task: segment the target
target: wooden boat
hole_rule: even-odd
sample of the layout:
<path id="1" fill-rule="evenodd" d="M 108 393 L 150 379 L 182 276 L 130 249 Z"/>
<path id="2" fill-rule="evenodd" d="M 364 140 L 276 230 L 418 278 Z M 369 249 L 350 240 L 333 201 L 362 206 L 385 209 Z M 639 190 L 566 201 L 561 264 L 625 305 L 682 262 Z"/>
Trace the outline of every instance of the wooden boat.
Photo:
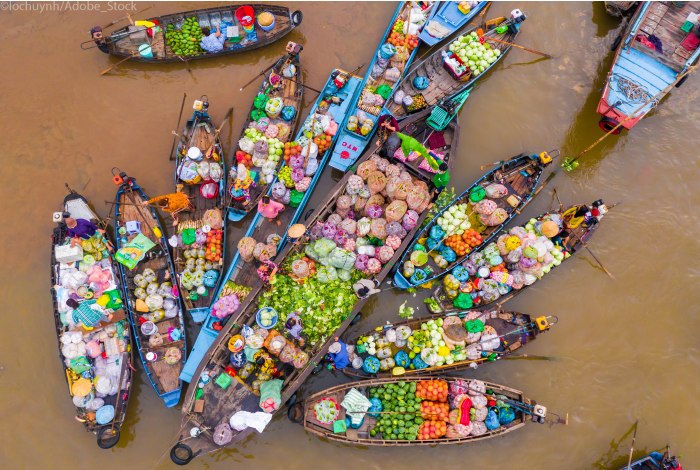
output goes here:
<path id="1" fill-rule="evenodd" d="M 636 3 L 636 1 L 604 1 L 606 12 L 611 15 L 616 17 L 620 17 Z"/>
<path id="2" fill-rule="evenodd" d="M 287 241 L 286 231 L 300 219 L 306 204 L 326 165 L 331 152 L 327 150 L 320 153 L 319 167 L 313 176 L 302 200 L 297 208 L 288 207 L 278 215 L 279 225 L 269 222 L 267 218 L 256 211 L 255 216 L 245 235 L 266 244 L 268 237 L 276 235 L 280 238 L 277 248 L 278 253 L 282 250 Z M 323 115 L 332 116 L 336 122 L 342 122 L 354 95 L 359 89 L 360 79 L 356 77 L 351 78 L 345 86 L 338 90 L 330 76 L 323 89 L 323 93 L 317 99 L 309 113 L 309 117 L 313 117 L 315 112 L 317 118 Z M 221 324 L 216 317 L 208 315 L 199 334 L 180 377 L 184 381 L 189 382 L 206 353 L 219 333 L 214 327 L 215 323 Z M 226 273 L 223 277 L 224 282 L 220 284 L 214 299 L 218 299 L 226 285 L 240 287 L 247 290 L 254 289 L 259 281 L 255 263 L 245 262 L 237 251 Z M 325 100 L 326 96 L 335 96 L 339 98 L 340 104 L 336 104 Z M 265 185 L 266 193 L 270 195 L 272 185 Z M 304 134 L 300 130 L 296 137 L 298 139 Z M 286 232 L 279 235 L 282 229 Z"/>
<path id="3" fill-rule="evenodd" d="M 451 71 L 446 68 L 442 54 L 444 52 L 449 54 L 452 43 L 447 44 L 432 54 L 425 60 L 413 68 L 394 89 L 391 96 L 384 105 L 384 111 L 390 113 L 398 120 L 404 119 L 411 113 L 405 105 L 394 103 L 394 95 L 400 91 L 405 95 L 413 97 L 419 95 L 423 97 L 428 106 L 434 106 L 443 98 L 454 96 L 469 88 L 504 57 L 511 46 L 500 42 L 488 41 L 492 38 L 508 43 L 514 43 L 519 35 L 522 22 L 516 22 L 512 19 L 508 19 L 501 17 L 493 22 L 491 29 L 484 33 L 484 37 L 492 49 L 499 49 L 500 55 L 482 72 L 477 74 L 469 72 L 458 79 L 454 78 Z M 430 81 L 426 89 L 416 88 L 414 81 L 420 77 L 425 77 Z M 473 26 L 469 23 L 460 31 L 460 35 L 467 36 L 482 25 Z M 499 34 L 496 29 L 502 26 L 506 28 L 505 32 Z M 453 1 L 448 3 L 454 5 Z"/>
<path id="4" fill-rule="evenodd" d="M 221 7 L 207 8 L 149 18 L 145 21 L 160 24 L 161 30 L 152 37 L 143 31 L 136 31 L 139 26 L 127 26 L 116 30 L 99 42 L 97 46 L 102 52 L 124 57 L 130 57 L 133 61 L 154 63 L 175 62 L 230 55 L 251 50 L 273 43 L 300 25 L 303 18 L 302 12 L 298 10 L 293 12 L 284 6 L 238 3 Z M 193 19 L 202 27 L 208 27 L 216 33 L 216 27 L 224 23 L 237 29 L 240 39 L 227 39 L 223 50 L 216 53 L 211 53 L 204 51 L 190 53 L 183 51 L 179 54 L 174 50 L 167 36 L 172 31 L 182 31 L 187 19 Z M 266 32 L 256 20 L 253 31 L 246 34 L 235 11 L 244 6 L 252 7 L 255 19 L 265 11 L 274 15 L 274 27 Z M 151 57 L 145 56 L 139 48 L 144 44 L 150 46 Z"/>
<path id="5" fill-rule="evenodd" d="M 558 235 L 559 239 L 549 239 L 557 241 L 558 246 L 562 247 L 562 252 L 566 254 L 563 260 L 567 259 L 583 247 L 583 243 L 590 239 L 590 238 L 600 225 L 600 221 L 608 210 L 601 199 L 594 203 L 592 208 L 598 211 L 599 216 L 591 216 L 587 223 L 582 223 L 574 228 L 567 228 Z M 453 299 L 448 296 L 446 286 L 442 282 L 433 292 L 428 308 L 433 313 L 449 313 L 462 310 L 454 305 Z M 496 308 L 528 288 L 531 284 L 525 284 L 519 289 L 511 289 L 504 285 L 503 289 L 507 291 L 491 301 L 485 301 L 474 304 L 473 308 L 481 310 Z M 575 205 L 566 210 L 560 208 L 552 213 L 561 216 L 565 216 L 580 209 L 588 209 L 587 205 Z M 504 228 L 498 235 L 510 232 Z M 475 276 L 469 276 L 469 282 L 475 281 Z M 535 220 L 539 220 L 550 214 L 544 214 Z M 553 265 L 550 270 L 555 270 L 558 265 Z M 541 278 L 535 278 L 535 283 Z M 497 238 L 491 237 L 492 242 Z"/>
<path id="6" fill-rule="evenodd" d="M 446 364 L 439 366 L 431 366 L 421 369 L 405 367 L 404 377 L 409 376 L 420 376 L 446 373 L 471 368 L 471 364 L 486 365 L 497 360 L 508 356 L 535 340 L 541 334 L 549 330 L 550 326 L 554 324 L 547 321 L 540 323 L 541 318 L 536 319 L 529 315 L 516 312 L 501 310 L 496 310 L 488 312 L 462 312 L 458 314 L 445 314 L 401 321 L 381 326 L 346 340 L 347 344 L 355 346 L 355 354 L 363 360 L 370 355 L 366 350 L 367 338 L 372 337 L 376 339 L 385 336 L 387 330 L 395 330 L 400 327 L 409 327 L 413 333 L 421 330 L 422 325 L 438 319 L 459 318 L 462 323 L 468 319 L 479 318 L 485 325 L 493 328 L 502 341 L 498 348 L 493 349 L 493 354 L 482 354 L 476 359 L 455 360 L 452 364 Z M 346 375 L 356 378 L 389 378 L 399 374 L 389 369 L 372 374 L 365 372 L 361 367 L 357 368 L 349 365 L 342 370 Z M 392 358 L 401 350 L 408 354 L 413 352 L 412 344 L 404 341 L 402 347 L 395 342 L 390 343 Z M 455 351 L 463 349 L 456 346 Z M 357 340 L 364 340 L 360 344 Z"/>
<path id="7" fill-rule="evenodd" d="M 471 9 L 467 14 L 462 13 L 458 8 L 458 2 L 442 2 L 439 7 L 436 13 L 429 24 L 420 32 L 419 37 L 423 44 L 433 46 L 449 36 L 473 19 L 480 12 L 485 13 L 489 3 L 488 1 L 479 1 L 477 5 Z M 442 32 L 441 37 L 431 35 L 432 28 L 438 25 Z"/>
<path id="8" fill-rule="evenodd" d="M 379 431 L 381 426 L 379 420 L 386 416 L 407 418 L 421 413 L 376 413 L 374 417 L 367 413 L 361 426 L 357 429 L 348 427 L 345 432 L 334 432 L 334 424 L 322 424 L 315 416 L 315 406 L 319 400 L 329 399 L 336 403 L 339 414 L 337 419 L 345 421 L 347 412 L 341 404 L 349 392 L 354 389 L 367 398 L 370 393 L 370 389 L 393 384 L 405 383 L 409 384 L 418 383 L 424 379 L 413 377 L 408 378 L 399 377 L 395 378 L 371 379 L 336 386 L 310 396 L 303 403 L 291 408 L 288 414 L 295 423 L 300 420 L 305 430 L 328 440 L 352 445 L 405 446 L 419 445 L 456 444 L 479 441 L 503 435 L 525 426 L 528 421 L 532 421 L 532 411 L 537 405 L 535 401 L 528 398 L 521 391 L 501 385 L 483 382 L 487 390 L 492 390 L 496 395 L 505 396 L 511 406 L 515 416 L 514 421 L 479 435 L 469 435 L 465 437 L 443 437 L 435 439 L 411 440 L 392 439 Z M 446 376 L 441 376 L 434 379 L 443 381 L 450 385 L 463 379 Z M 303 416 L 294 415 L 303 408 Z M 373 437 L 371 431 L 376 433 Z"/>
<path id="9" fill-rule="evenodd" d="M 294 115 L 288 122 L 280 117 L 270 120 L 271 125 L 282 123 L 289 127 L 289 132 L 283 138 L 277 137 L 281 143 L 291 142 L 299 118 L 303 93 L 303 77 L 301 73 L 302 68 L 298 54 L 289 53 L 278 60 L 265 77 L 257 96 L 265 93 L 270 99 L 277 98 L 282 99 L 285 107 L 291 107 L 295 109 Z M 235 199 L 231 197 L 228 189 L 233 182 L 229 180 L 226 186 L 227 190 L 225 195 L 227 207 L 228 218 L 233 221 L 241 220 L 249 211 L 257 209 L 258 202 L 269 189 L 269 185 L 259 182 L 256 187 L 250 189 L 251 197 L 249 201 Z M 289 65 L 293 65 L 297 72 L 292 80 L 282 79 L 278 86 L 271 86 L 269 77 L 281 77 L 283 72 Z M 245 138 L 245 130 L 254 122 L 253 115 L 258 109 L 253 102 L 243 126 L 239 140 Z M 231 159 L 231 168 L 237 167 L 237 158 L 232 152 Z M 281 159 L 274 171 L 277 172 L 283 162 Z M 251 171 L 261 172 L 263 168 L 255 167 Z M 240 151 L 240 147 L 238 144 L 235 150 Z"/>
<path id="10" fill-rule="evenodd" d="M 87 407 L 79 406 L 73 401 L 77 415 L 75 419 L 82 423 L 87 431 L 94 432 L 97 436 L 97 444 L 100 448 L 107 449 L 116 445 L 120 437 L 120 430 L 126 416 L 130 396 L 131 376 L 134 346 L 132 344 L 130 322 L 125 316 L 123 308 L 114 307 L 111 322 L 100 322 L 100 326 L 89 330 L 79 327 L 69 330 L 69 325 L 62 322 L 58 298 L 59 290 L 65 290 L 61 285 L 61 280 L 64 275 L 62 271 L 71 268 L 56 260 L 56 246 L 65 244 L 70 239 L 64 219 L 68 217 L 87 220 L 95 224 L 99 229 L 106 230 L 109 224 L 100 219 L 90 207 L 85 199 L 74 191 L 70 190 L 70 194 L 64 200 L 64 211 L 53 216 L 58 225 L 52 235 L 51 270 L 52 295 L 54 319 L 59 349 L 59 356 L 67 382 L 70 396 L 75 398 L 73 391 L 73 385 L 80 374 L 76 374 L 66 363 L 71 360 L 66 358 L 62 350 L 64 343 L 60 340 L 68 331 L 78 332 L 83 335 L 84 340 L 90 341 L 94 335 L 99 336 L 106 326 L 120 324 L 122 333 L 113 335 L 122 341 L 123 352 L 110 355 L 106 360 L 119 366 L 119 376 L 116 380 L 121 379 L 117 392 L 103 397 L 103 406 L 111 406 L 115 410 L 114 418 L 107 423 L 100 424 L 96 418 L 95 410 L 100 409 L 92 406 L 95 399 L 91 399 L 86 403 Z M 110 280 L 121 299 L 125 299 L 121 272 L 110 251 L 109 258 Z M 96 364 L 96 360 L 85 357 L 90 363 L 90 371 L 83 373 L 86 378 L 93 379 Z M 108 235 L 104 233 L 105 241 L 110 244 Z M 97 257 L 102 257 L 106 251 L 102 251 Z M 88 291 L 90 295 L 94 295 L 93 291 Z M 94 398 L 94 389 L 90 396 Z"/>
<path id="11" fill-rule="evenodd" d="M 168 252 L 167 241 L 154 209 L 150 207 L 143 207 L 142 203 L 149 200 L 133 178 L 122 172 L 119 176 L 119 187 L 116 198 L 115 213 L 118 249 L 134 239 L 139 233 L 129 234 L 125 231 L 127 221 L 136 221 L 140 223 L 140 233 L 156 244 L 135 267 L 130 270 L 120 263 L 120 268 L 124 281 L 127 299 L 126 306 L 129 318 L 134 326 L 134 336 L 141 360 L 149 380 L 159 397 L 163 399 L 167 407 L 174 407 L 179 401 L 182 385 L 178 377 L 186 358 L 186 342 L 183 316 L 177 293 L 177 286 L 172 284 L 175 279 L 175 271 Z M 137 310 L 137 282 L 147 269 L 152 270 L 156 277 L 155 281 L 159 286 L 158 293 L 167 299 L 173 300 L 175 315 L 171 318 L 166 317 L 159 320 L 160 312 L 153 312 L 157 332 L 162 338 L 162 344 L 151 343 L 150 337 L 142 331 L 141 311 Z M 173 341 L 171 335 L 176 336 L 175 330 L 179 330 L 180 339 Z M 147 360 L 153 355 L 155 360 Z M 173 357 L 166 362 L 165 357 Z M 175 363 L 179 351 L 180 357 Z"/>
<path id="12" fill-rule="evenodd" d="M 198 250 L 182 243 L 177 243 L 173 248 L 173 263 L 180 293 L 185 309 L 196 323 L 201 323 L 205 318 L 221 280 L 225 256 L 226 238 L 226 215 L 223 209 L 226 174 L 226 160 L 219 133 L 208 112 L 208 103 L 204 95 L 198 102 L 202 103 L 201 110 L 195 110 L 191 119 L 186 122 L 176 153 L 175 187 L 187 196 L 194 209 L 177 213 L 178 223 L 175 236 L 182 240 L 182 233 L 188 229 L 197 230 L 206 226 L 212 234 L 212 244 L 208 242 Z M 218 275 L 213 285 L 203 285 L 199 282 L 188 289 L 183 283 L 183 277 L 195 271 L 195 265 L 200 258 L 204 272 Z M 186 165 L 196 165 L 207 168 L 203 176 L 194 171 L 194 179 L 188 179 Z M 199 153 L 196 160 L 188 159 L 188 152 Z M 213 233 L 219 233 L 220 237 L 214 241 Z M 216 220 L 216 225 L 212 226 L 210 220 Z M 208 170 L 217 167 L 217 172 Z"/>
<path id="13" fill-rule="evenodd" d="M 330 164 L 334 168 L 345 171 L 356 162 L 370 142 L 372 134 L 362 135 L 360 130 L 361 122 L 358 126 L 356 132 L 350 131 L 347 127 L 349 117 L 356 114 L 358 110 L 364 111 L 369 119 L 376 123 L 382 109 L 382 106 L 370 106 L 362 101 L 360 94 L 350 106 L 351 112 L 339 128 L 339 137 L 332 154 Z M 393 89 L 399 81 L 393 82 L 386 79 L 384 73 L 372 74 L 379 57 L 381 47 L 387 42 L 397 21 L 408 21 L 411 2 L 401 2 L 398 7 L 381 40 L 370 64 L 366 71 L 361 87 L 363 91 L 369 87 L 377 88 L 382 85 L 387 85 Z M 405 62 L 390 62 L 403 73 L 407 71 L 416 55 L 418 47 L 414 47 Z M 426 22 L 432 19 L 437 10 L 436 5 L 432 4 L 424 13 L 427 17 Z M 378 68 L 376 72 L 381 72 Z"/>
<path id="14" fill-rule="evenodd" d="M 171 450 L 171 459 L 177 463 L 184 464 L 200 453 L 213 451 L 223 447 L 214 443 L 211 430 L 222 424 L 228 423 L 231 416 L 240 411 L 258 411 L 260 399 L 253 385 L 262 371 L 257 366 L 245 380 L 236 374 L 228 389 L 212 384 L 203 386 L 203 393 L 197 398 L 196 387 L 190 387 L 182 410 L 184 423 L 179 436 L 179 441 Z M 350 324 L 358 317 L 368 298 L 356 301 L 352 307 L 346 305 L 331 319 L 323 319 L 323 325 L 338 326 L 314 344 L 306 343 L 302 346 L 287 333 L 282 331 L 290 344 L 299 345 L 297 349 L 305 354 L 308 361 L 299 368 L 277 362 L 283 372 L 282 403 L 287 402 L 294 394 L 300 385 L 310 376 L 327 352 L 335 337 L 341 335 Z M 263 290 L 263 283 L 258 279 L 253 290 L 242 302 L 234 317 L 225 324 L 224 328 L 207 352 L 193 376 L 198 382 L 204 374 L 221 375 L 229 365 L 231 353 L 228 346 L 230 340 L 243 331 L 244 326 L 255 327 L 257 314 L 261 307 L 270 304 L 271 294 Z M 339 198 L 344 195 L 348 180 L 356 174 L 352 171 L 345 175 L 330 193 L 326 202 L 315 210 L 306 223 L 306 227 L 312 227 L 328 218 L 337 209 L 336 204 Z M 309 231 L 292 243 L 287 243 L 274 262 L 286 270 L 292 261 L 304 255 L 306 246 L 311 240 Z M 392 258 L 376 273 L 367 278 L 380 284 L 409 243 L 428 211 L 424 210 L 413 230 L 408 233 Z M 454 164 L 459 138 L 459 125 L 452 121 L 444 131 L 446 147 L 451 146 L 445 160 L 450 166 Z M 233 430 L 233 437 L 225 446 L 232 445 L 250 434 L 254 428 L 247 428 L 242 431 Z M 413 180 L 426 178 L 419 170 L 409 165 L 405 168 Z M 405 121 L 404 126 L 420 119 L 425 120 L 430 116 L 430 109 Z M 375 145 L 360 158 L 360 164 L 371 158 L 379 149 Z M 392 156 L 387 159 L 392 162 L 400 162 Z"/>
<path id="15" fill-rule="evenodd" d="M 689 13 L 700 13 L 700 2 L 678 2 L 685 4 L 681 9 L 672 2 L 641 2 L 623 34 L 615 41 L 614 48 L 616 52 L 597 110 L 602 117 L 599 122 L 599 126 L 603 131 L 609 132 L 622 122 L 622 127 L 615 129 L 614 134 L 621 132 L 622 128 L 631 129 L 648 113 L 654 109 L 668 92 L 667 87 L 674 85 L 678 89 L 689 75 L 680 78 L 692 65 L 697 64 L 700 51 L 697 45 L 684 47 L 690 41 L 697 37 L 692 31 L 688 33 L 681 28 Z M 662 53 L 649 47 L 634 38 L 643 37 L 646 42 L 649 35 L 656 36 L 662 45 Z M 639 111 L 635 113 L 648 100 L 652 100 Z"/>
<path id="16" fill-rule="evenodd" d="M 680 457 L 670 456 L 667 451 L 663 454 L 657 452 L 653 452 L 648 455 L 633 461 L 630 464 L 620 468 L 619 470 L 682 470 L 679 460 Z"/>
<path id="17" fill-rule="evenodd" d="M 469 195 L 474 191 L 497 183 L 506 187 L 509 193 L 499 198 L 486 198 L 493 200 L 499 208 L 505 210 L 507 214 L 506 218 L 501 224 L 494 226 L 485 226 L 478 221 L 477 214 L 470 208 L 469 220 L 475 230 L 479 231 L 483 241 L 480 247 L 484 247 L 498 232 L 530 202 L 535 194 L 544 169 L 559 152 L 555 149 L 556 155 L 551 156 L 546 152 L 531 156 L 521 155 L 504 162 L 497 168 L 488 172 L 473 184 L 457 198 L 441 210 L 429 224 L 425 226 L 417 236 L 411 248 L 403 255 L 394 276 L 394 285 L 400 289 L 405 289 L 435 280 L 450 271 L 464 260 L 467 255 L 458 256 L 454 262 L 448 263 L 446 267 L 441 267 L 433 257 L 429 257 L 427 263 L 420 268 L 427 272 L 425 278 L 413 281 L 403 275 L 403 268 L 418 244 L 422 245 L 421 240 L 427 238 L 432 228 L 436 225 L 439 218 L 449 211 L 451 207 L 469 202 Z"/>

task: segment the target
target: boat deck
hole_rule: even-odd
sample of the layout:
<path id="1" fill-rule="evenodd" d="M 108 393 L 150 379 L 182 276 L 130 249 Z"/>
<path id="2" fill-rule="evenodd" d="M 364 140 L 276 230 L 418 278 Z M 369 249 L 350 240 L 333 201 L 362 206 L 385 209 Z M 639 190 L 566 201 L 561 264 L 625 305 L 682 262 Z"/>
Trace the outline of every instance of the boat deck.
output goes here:
<path id="1" fill-rule="evenodd" d="M 670 68 L 676 72 L 680 72 L 686 62 L 697 48 L 697 46 L 689 50 L 680 45 L 689 35 L 694 35 L 698 32 L 696 27 L 688 33 L 681 29 L 689 13 L 700 13 L 700 2 L 687 2 L 683 8 L 676 7 L 671 1 L 665 2 L 654 1 L 649 8 L 648 13 L 640 27 L 640 31 L 648 35 L 653 34 L 661 40 L 662 46 L 662 53 L 653 50 L 637 41 L 633 41 L 633 48 L 640 51 Z"/>

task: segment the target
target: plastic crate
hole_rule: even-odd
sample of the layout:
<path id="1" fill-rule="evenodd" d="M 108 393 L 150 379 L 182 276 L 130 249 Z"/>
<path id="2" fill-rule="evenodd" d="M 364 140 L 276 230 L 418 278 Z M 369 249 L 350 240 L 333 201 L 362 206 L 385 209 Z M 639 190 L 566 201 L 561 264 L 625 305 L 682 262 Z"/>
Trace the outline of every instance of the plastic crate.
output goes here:
<path id="1" fill-rule="evenodd" d="M 460 59 L 461 58 L 453 53 L 449 58 L 453 58 L 463 65 L 467 66 L 467 71 L 459 77 L 452 68 L 443 60 L 443 66 L 448 72 L 452 78 L 458 81 L 464 82 L 469 80 L 471 76 L 471 71 L 467 65 Z"/>

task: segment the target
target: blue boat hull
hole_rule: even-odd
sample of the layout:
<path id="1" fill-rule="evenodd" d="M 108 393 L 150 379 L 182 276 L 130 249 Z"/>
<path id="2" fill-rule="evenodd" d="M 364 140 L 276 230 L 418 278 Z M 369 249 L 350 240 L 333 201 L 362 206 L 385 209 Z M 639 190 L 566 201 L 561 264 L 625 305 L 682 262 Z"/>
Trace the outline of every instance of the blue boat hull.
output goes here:
<path id="1" fill-rule="evenodd" d="M 419 35 L 420 40 L 428 46 L 432 46 L 440 42 L 448 37 L 467 23 L 486 7 L 487 1 L 480 1 L 478 5 L 470 10 L 468 14 L 463 14 L 458 8 L 458 2 L 452 1 L 443 2 L 435 16 L 431 20 L 450 30 L 450 33 L 442 39 L 431 36 L 424 28 Z"/>

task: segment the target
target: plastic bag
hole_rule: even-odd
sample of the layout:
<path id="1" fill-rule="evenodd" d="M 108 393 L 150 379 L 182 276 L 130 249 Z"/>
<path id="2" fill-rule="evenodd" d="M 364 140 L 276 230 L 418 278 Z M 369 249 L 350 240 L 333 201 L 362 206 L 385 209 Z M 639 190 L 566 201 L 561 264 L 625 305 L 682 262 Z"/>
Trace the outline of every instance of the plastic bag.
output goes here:
<path id="1" fill-rule="evenodd" d="M 371 194 L 375 194 L 381 192 L 386 186 L 387 182 L 387 178 L 385 174 L 380 171 L 374 171 L 368 175 L 367 179 L 367 183 L 369 187 Z"/>
<path id="2" fill-rule="evenodd" d="M 329 263 L 334 267 L 347 270 L 352 270 L 356 260 L 356 255 L 342 248 L 336 248 L 329 254 Z"/>
<path id="3" fill-rule="evenodd" d="M 408 211 L 408 206 L 406 202 L 401 200 L 396 200 L 387 206 L 386 211 L 386 219 L 390 222 L 397 222 L 403 219 L 404 214 Z"/>
<path id="4" fill-rule="evenodd" d="M 382 240 L 386 238 L 386 227 L 387 223 L 385 219 L 381 218 L 376 218 L 372 220 L 370 228 L 371 235 Z"/>
<path id="5" fill-rule="evenodd" d="M 333 241 L 326 238 L 322 238 L 316 241 L 314 245 L 314 249 L 317 254 L 321 257 L 328 256 L 331 251 L 335 249 L 337 245 Z"/>
<path id="6" fill-rule="evenodd" d="M 356 173 L 359 176 L 364 180 L 367 180 L 370 174 L 371 174 L 377 170 L 377 166 L 375 162 L 371 160 L 366 160 L 358 166 Z"/>
<path id="7" fill-rule="evenodd" d="M 319 282 L 325 284 L 333 281 L 337 279 L 338 275 L 335 267 L 331 266 L 327 266 L 318 270 L 316 275 Z"/>
<path id="8" fill-rule="evenodd" d="M 248 262 L 252 262 L 254 260 L 253 253 L 256 245 L 256 241 L 251 237 L 243 237 L 239 242 L 237 246 L 241 257 L 244 261 Z"/>
<path id="9" fill-rule="evenodd" d="M 490 198 L 501 198 L 508 194 L 507 188 L 503 185 L 494 183 L 485 188 L 486 195 Z"/>
<path id="10" fill-rule="evenodd" d="M 501 224 L 506 221 L 508 217 L 508 213 L 502 208 L 497 208 L 494 212 L 487 216 L 481 215 L 480 216 L 481 221 L 484 225 L 489 226 L 496 226 Z"/>

